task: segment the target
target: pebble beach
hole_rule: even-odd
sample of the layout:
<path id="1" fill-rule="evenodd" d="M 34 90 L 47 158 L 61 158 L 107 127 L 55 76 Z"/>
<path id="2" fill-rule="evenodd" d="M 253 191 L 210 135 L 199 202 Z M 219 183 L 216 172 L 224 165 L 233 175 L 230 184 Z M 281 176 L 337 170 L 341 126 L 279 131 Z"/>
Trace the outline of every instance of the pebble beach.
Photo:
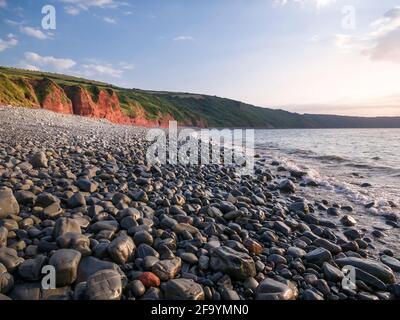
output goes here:
<path id="1" fill-rule="evenodd" d="M 0 110 L 0 300 L 325 300 L 391 300 L 400 298 L 400 253 L 376 244 L 385 236 L 382 231 L 374 230 L 372 234 L 358 225 L 358 216 L 345 200 L 341 203 L 310 199 L 298 190 L 317 188 L 314 184 L 302 185 L 300 173 L 286 170 L 281 164 L 257 155 L 254 176 L 239 176 L 233 167 L 214 164 L 198 166 L 168 165 L 148 165 L 146 159 L 147 142 L 145 138 L 148 128 L 112 124 L 106 121 L 25 108 L 2 106 Z M 53 266 L 56 272 L 56 288 L 42 288 L 44 266 Z M 391 231 L 400 228 L 399 215 L 393 212 L 380 217 Z M 355 269 L 355 288 L 343 286 L 345 265 Z M 399 205 L 392 202 L 393 209 Z"/>

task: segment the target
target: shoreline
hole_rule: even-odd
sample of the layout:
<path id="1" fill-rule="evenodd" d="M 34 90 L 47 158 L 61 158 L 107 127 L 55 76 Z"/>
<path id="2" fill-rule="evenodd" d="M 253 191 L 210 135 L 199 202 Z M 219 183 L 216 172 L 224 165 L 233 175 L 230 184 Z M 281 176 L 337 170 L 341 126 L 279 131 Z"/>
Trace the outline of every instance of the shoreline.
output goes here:
<path id="1" fill-rule="evenodd" d="M 315 203 L 300 196 L 301 178 L 274 170 L 279 166 L 258 158 L 254 177 L 236 177 L 233 169 L 217 165 L 186 167 L 179 165 L 145 166 L 145 128 L 113 124 L 103 120 L 59 114 L 42 110 L 1 107 L 0 129 L 0 185 L 5 187 L 0 192 L 0 275 L 4 280 L 0 294 L 15 299 L 148 299 L 235 300 L 258 299 L 293 300 L 400 299 L 399 273 L 400 269 L 399 252 L 381 251 L 382 257 L 370 254 L 370 249 L 379 238 L 369 238 L 358 228 L 351 211 L 327 202 Z M 57 272 L 57 290 L 41 289 L 41 268 L 45 265 L 53 265 Z M 341 270 L 346 264 L 358 268 L 358 290 L 342 288 L 343 275 Z M 387 219 L 398 227 L 398 216 Z"/>

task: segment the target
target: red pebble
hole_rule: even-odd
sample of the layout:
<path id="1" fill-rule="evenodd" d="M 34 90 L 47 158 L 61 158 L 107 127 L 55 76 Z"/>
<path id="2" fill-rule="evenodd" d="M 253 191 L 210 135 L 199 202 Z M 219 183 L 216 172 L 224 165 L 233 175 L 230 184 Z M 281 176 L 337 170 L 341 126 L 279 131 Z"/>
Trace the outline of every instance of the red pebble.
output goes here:
<path id="1" fill-rule="evenodd" d="M 144 286 L 148 288 L 153 287 L 159 287 L 160 285 L 160 280 L 154 273 L 150 272 L 143 272 L 138 278 L 143 284 Z"/>

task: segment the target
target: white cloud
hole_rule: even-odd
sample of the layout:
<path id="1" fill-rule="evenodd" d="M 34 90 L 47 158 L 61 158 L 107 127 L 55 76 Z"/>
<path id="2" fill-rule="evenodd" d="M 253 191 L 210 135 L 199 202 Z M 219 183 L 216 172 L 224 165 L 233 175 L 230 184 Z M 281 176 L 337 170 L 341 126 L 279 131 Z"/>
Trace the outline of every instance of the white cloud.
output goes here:
<path id="1" fill-rule="evenodd" d="M 192 36 L 188 36 L 183 35 L 179 36 L 178 36 L 173 39 L 175 41 L 194 41 L 194 38 Z"/>
<path id="2" fill-rule="evenodd" d="M 6 0 L 0 0 L 0 8 L 4 8 L 8 5 L 7 4 Z"/>
<path id="3" fill-rule="evenodd" d="M 80 12 L 79 8 L 74 7 L 70 6 L 65 6 L 67 7 L 64 7 L 65 12 L 70 15 L 73 15 L 74 16 L 79 14 Z"/>
<path id="4" fill-rule="evenodd" d="M 48 39 L 48 35 L 45 34 L 45 33 L 38 29 L 36 29 L 32 27 L 26 26 L 28 27 L 20 27 L 20 31 L 25 34 L 32 37 L 42 40 Z"/>
<path id="5" fill-rule="evenodd" d="M 4 19 L 4 21 L 7 25 L 15 27 L 16 26 L 22 25 L 23 23 L 24 22 L 19 22 L 9 19 Z"/>
<path id="6" fill-rule="evenodd" d="M 115 78 L 119 78 L 121 77 L 123 72 L 121 70 L 113 68 L 110 64 L 86 64 L 84 65 L 83 66 L 83 74 L 90 77 L 95 76 L 110 76 Z"/>
<path id="7" fill-rule="evenodd" d="M 318 9 L 329 6 L 330 5 L 337 1 L 338 0 L 274 0 L 275 4 L 281 5 L 283 6 L 292 3 L 298 4 L 303 6 L 309 4 L 315 5 Z"/>
<path id="8" fill-rule="evenodd" d="M 388 61 L 398 63 L 400 63 L 400 7 L 395 7 L 387 12 L 380 18 L 371 23 L 371 30 L 367 33 L 349 36 L 341 34 L 336 36 L 335 44 L 344 52 L 358 52 L 368 57 L 372 60 L 379 61 Z"/>
<path id="9" fill-rule="evenodd" d="M 33 65 L 27 64 L 23 62 L 24 63 L 20 63 L 20 67 L 27 70 L 34 71 L 41 71 L 39 67 Z"/>
<path id="10" fill-rule="evenodd" d="M 18 45 L 18 41 L 13 34 L 8 34 L 7 39 L 7 40 L 0 39 L 0 52 L 4 51 L 7 49 L 14 47 Z"/>
<path id="11" fill-rule="evenodd" d="M 68 5 L 64 8 L 68 14 L 75 15 L 79 14 L 82 10 L 87 10 L 92 7 L 96 8 L 115 8 L 122 4 L 114 0 L 59 0 L 62 2 Z"/>
<path id="12" fill-rule="evenodd" d="M 130 63 L 122 62 L 120 62 L 119 65 L 122 69 L 127 70 L 133 70 L 135 67 L 135 65 Z"/>
<path id="13" fill-rule="evenodd" d="M 21 62 L 27 65 L 37 68 L 41 67 L 45 67 L 54 69 L 58 71 L 62 71 L 70 69 L 76 65 L 75 61 L 71 59 L 61 58 L 56 58 L 52 56 L 40 56 L 39 54 L 31 52 L 26 52 L 25 55 L 25 60 Z"/>
<path id="14" fill-rule="evenodd" d="M 116 24 L 116 20 L 110 17 L 103 17 L 103 21 L 110 24 Z"/>

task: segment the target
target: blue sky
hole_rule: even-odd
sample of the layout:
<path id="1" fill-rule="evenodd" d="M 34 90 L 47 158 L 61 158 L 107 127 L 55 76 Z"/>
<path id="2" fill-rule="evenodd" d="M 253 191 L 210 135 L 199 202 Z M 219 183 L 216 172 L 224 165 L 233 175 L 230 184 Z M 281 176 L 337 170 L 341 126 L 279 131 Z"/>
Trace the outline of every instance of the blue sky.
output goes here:
<path id="1" fill-rule="evenodd" d="M 398 82 L 400 67 L 400 3 L 392 0 L 147 0 L 124 1 L 110 0 L 0 0 L 0 65 L 12 66 L 71 74 L 116 84 L 124 87 L 204 93 L 237 99 L 265 107 L 282 108 L 298 112 L 361 115 L 400 115 L 400 95 Z M 41 26 L 43 6 L 50 4 L 56 8 L 56 30 L 44 30 Z"/>

